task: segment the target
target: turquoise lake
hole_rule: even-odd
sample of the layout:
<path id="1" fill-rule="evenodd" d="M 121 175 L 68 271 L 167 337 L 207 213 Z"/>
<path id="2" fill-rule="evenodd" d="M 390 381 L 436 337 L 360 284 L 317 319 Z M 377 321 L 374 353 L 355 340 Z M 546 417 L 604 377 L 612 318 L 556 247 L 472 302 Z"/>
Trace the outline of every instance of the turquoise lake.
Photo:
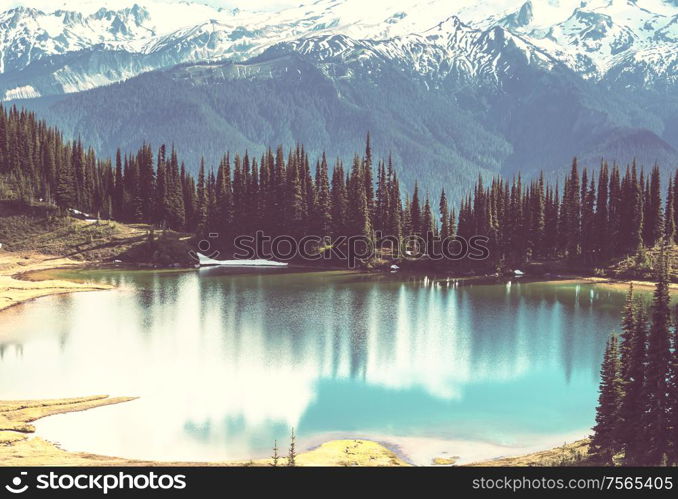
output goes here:
<path id="1" fill-rule="evenodd" d="M 248 272 L 216 269 L 175 272 L 97 270 L 60 272 L 60 276 L 114 284 L 114 290 L 47 297 L 0 312 L 0 399 L 19 399 L 94 395 L 139 396 L 133 402 L 47 418 L 37 423 L 38 435 L 60 443 L 64 448 L 125 457 L 192 460 L 246 459 L 269 456 L 275 439 L 284 449 L 293 426 L 304 449 L 331 438 L 366 437 L 392 444 L 413 462 L 424 464 L 439 453 L 459 455 L 462 461 L 508 455 L 555 445 L 588 435 L 594 421 L 599 367 L 607 335 L 618 327 L 625 291 L 588 283 L 558 282 L 520 282 L 456 285 L 452 281 L 402 275 L 367 275 L 344 272 L 301 272 L 274 269 Z"/>

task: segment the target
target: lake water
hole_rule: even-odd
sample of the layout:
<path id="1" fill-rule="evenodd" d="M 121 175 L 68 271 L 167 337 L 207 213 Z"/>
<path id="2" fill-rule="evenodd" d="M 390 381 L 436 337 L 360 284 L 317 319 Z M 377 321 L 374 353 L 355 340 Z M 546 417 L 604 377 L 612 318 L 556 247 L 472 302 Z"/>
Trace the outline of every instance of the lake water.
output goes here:
<path id="1" fill-rule="evenodd" d="M 399 446 L 410 459 L 424 464 L 440 453 L 459 455 L 465 460 L 511 454 L 557 444 L 587 435 L 594 421 L 599 367 L 606 338 L 618 325 L 625 292 L 591 284 L 523 282 L 462 285 L 403 275 L 363 275 L 345 272 L 305 273 L 276 270 L 242 272 L 216 269 L 185 272 L 71 271 L 59 275 L 115 284 L 116 290 L 46 297 L 0 313 L 0 399 L 19 399 L 104 394 L 141 397 L 129 403 L 47 418 L 37 423 L 38 434 L 69 448 L 125 457 L 192 460 L 243 459 L 268 456 L 276 438 L 284 450 L 290 428 L 294 427 L 302 448 L 336 437 L 371 437 Z"/>

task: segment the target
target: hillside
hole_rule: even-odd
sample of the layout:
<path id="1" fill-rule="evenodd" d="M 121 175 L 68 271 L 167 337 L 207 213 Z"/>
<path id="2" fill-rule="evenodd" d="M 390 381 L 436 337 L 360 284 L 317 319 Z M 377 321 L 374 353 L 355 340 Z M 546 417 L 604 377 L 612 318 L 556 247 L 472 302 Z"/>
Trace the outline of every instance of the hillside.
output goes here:
<path id="1" fill-rule="evenodd" d="M 143 224 L 127 224 L 111 221 L 87 221 L 60 214 L 56 208 L 43 204 L 31 204 L 14 201 L 0 201 L 0 242 L 4 250 L 16 252 L 28 251 L 85 261 L 104 262 L 117 260 L 133 264 L 142 263 L 168 266 L 175 263 L 187 265 L 192 263 L 189 253 L 188 239 L 192 236 L 169 231 L 154 234 L 152 244 L 150 240 L 151 226 Z"/>

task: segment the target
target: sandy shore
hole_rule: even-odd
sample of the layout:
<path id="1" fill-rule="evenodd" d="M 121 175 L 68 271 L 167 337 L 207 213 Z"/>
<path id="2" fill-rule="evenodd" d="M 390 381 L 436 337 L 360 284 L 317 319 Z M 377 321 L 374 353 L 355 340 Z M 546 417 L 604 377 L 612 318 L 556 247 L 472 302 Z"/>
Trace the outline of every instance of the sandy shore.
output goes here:
<path id="1" fill-rule="evenodd" d="M 102 406 L 126 402 L 135 399 L 130 397 L 120 397 L 112 398 L 105 395 L 65 399 L 14 401 L 0 401 L 0 463 L 4 466 L 197 466 L 271 466 L 272 459 L 263 459 L 252 461 L 228 462 L 171 462 L 132 460 L 121 458 L 104 456 L 82 452 L 69 452 L 46 440 L 30 436 L 36 429 L 31 423 L 38 419 L 52 415 L 86 410 Z M 405 466 L 409 465 L 393 452 L 377 442 L 366 440 L 334 440 L 307 451 L 300 452 L 296 460 L 297 466 Z M 279 465 L 286 465 L 286 458 L 281 458 Z"/>
<path id="2" fill-rule="evenodd" d="M 502 458 L 476 462 L 468 464 L 468 466 L 482 466 L 501 467 L 522 466 L 526 467 L 531 466 L 552 466 L 571 465 L 570 460 L 579 456 L 586 456 L 588 452 L 589 439 L 582 439 L 577 441 L 557 447 L 520 456 Z"/>
<path id="3" fill-rule="evenodd" d="M 630 283 L 634 285 L 634 289 L 639 288 L 646 290 L 651 290 L 655 288 L 657 282 L 651 281 L 629 280 L 621 280 L 612 278 L 588 276 L 584 277 L 572 276 L 573 277 L 565 276 L 565 278 L 560 280 L 546 281 L 543 282 L 562 283 L 590 283 L 623 291 L 628 291 Z M 671 292 L 678 292 L 678 283 L 670 283 L 669 288 Z"/>
<path id="4" fill-rule="evenodd" d="M 103 406 L 131 401 L 132 397 L 111 397 L 104 395 L 64 399 L 11 401 L 0 401 L 0 463 L 4 466 L 234 466 L 271 466 L 272 459 L 261 459 L 245 461 L 210 462 L 154 461 L 129 459 L 99 455 L 85 452 L 70 452 L 49 441 L 32 436 L 36 428 L 31 424 L 38 419 L 52 415 L 81 411 Z M 297 466 L 410 466 L 406 455 L 424 452 L 429 455 L 432 450 L 440 445 L 432 440 L 427 443 L 414 438 L 393 448 L 389 444 L 369 439 L 332 439 L 308 450 L 301 450 L 297 457 Z M 482 455 L 473 442 L 458 442 L 452 446 L 456 451 L 452 454 L 445 452 L 427 462 L 418 464 L 445 466 L 457 465 L 468 466 L 557 466 L 578 455 L 586 455 L 589 440 L 584 439 L 555 448 L 513 457 L 498 458 L 466 463 L 456 455 L 457 451 L 463 455 Z M 484 454 L 492 455 L 490 447 L 487 443 Z M 281 457 L 279 464 L 284 466 L 287 458 Z"/>
<path id="5" fill-rule="evenodd" d="M 37 298 L 45 296 L 72 292 L 110 289 L 110 286 L 95 284 L 85 284 L 62 280 L 31 281 L 17 278 L 22 273 L 59 267 L 71 267 L 83 264 L 66 258 L 51 257 L 34 253 L 17 253 L 0 251 L 0 310 Z"/>

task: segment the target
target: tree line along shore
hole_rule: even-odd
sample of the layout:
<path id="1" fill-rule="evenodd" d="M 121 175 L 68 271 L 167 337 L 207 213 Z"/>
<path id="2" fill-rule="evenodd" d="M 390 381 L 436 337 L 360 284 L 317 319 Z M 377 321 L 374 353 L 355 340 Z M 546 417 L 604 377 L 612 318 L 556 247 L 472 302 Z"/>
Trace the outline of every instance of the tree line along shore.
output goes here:
<path id="1" fill-rule="evenodd" d="M 147 225 L 150 229 L 191 235 L 193 244 L 211 234 L 219 234 L 219 249 L 230 250 L 234 236 L 263 232 L 273 237 L 278 235 L 330 237 L 361 236 L 373 239 L 379 249 L 380 239 L 433 235 L 438 238 L 485 236 L 490 256 L 481 262 L 465 260 L 434 262 L 424 257 L 431 248 L 424 247 L 420 264 L 448 270 L 471 269 L 481 272 L 494 272 L 538 262 L 560 262 L 560 268 L 604 272 L 615 265 L 652 273 L 656 262 L 656 248 L 661 239 L 676 243 L 678 174 L 662 179 L 657 164 L 647 171 L 633 163 L 623 167 L 602 162 L 596 169 L 580 168 L 575 158 L 563 182 L 548 182 L 543 174 L 533 179 L 479 178 L 476 185 L 453 208 L 444 188 L 438 193 L 422 193 L 416 183 L 408 189 L 400 184 L 397 169 L 390 159 L 373 159 L 369 133 L 363 151 L 345 165 L 342 159 L 330 161 L 324 152 L 313 164 L 302 144 L 285 151 L 281 145 L 257 157 L 226 152 L 215 169 L 201 162 L 195 178 L 173 147 L 144 145 L 134 154 L 118 152 L 115 158 L 101 158 L 79 140 L 66 141 L 61 132 L 25 110 L 0 108 L 0 199 L 54 207 L 60 214 L 82 214 L 95 219 Z M 385 248 L 376 257 L 388 260 L 391 256 Z M 156 247 L 165 243 L 158 235 Z"/>

